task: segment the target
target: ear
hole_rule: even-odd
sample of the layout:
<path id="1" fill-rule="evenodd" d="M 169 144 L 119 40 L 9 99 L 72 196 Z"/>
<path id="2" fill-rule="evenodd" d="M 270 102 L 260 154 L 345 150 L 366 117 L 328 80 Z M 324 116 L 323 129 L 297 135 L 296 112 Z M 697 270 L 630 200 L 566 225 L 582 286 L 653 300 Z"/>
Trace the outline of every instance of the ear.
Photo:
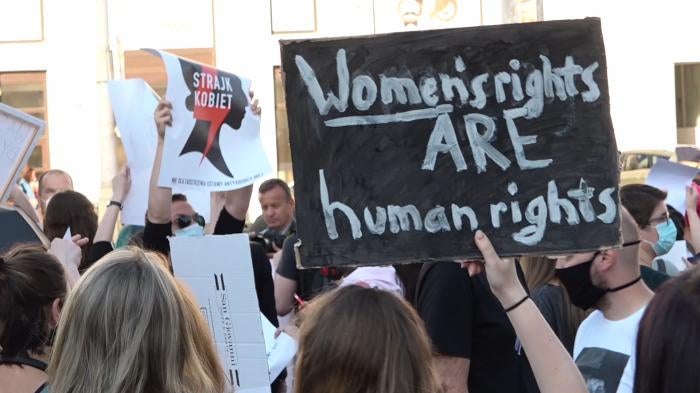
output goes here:
<path id="1" fill-rule="evenodd" d="M 50 319 L 49 323 L 51 327 L 56 327 L 58 324 L 62 307 L 62 300 L 58 298 L 55 298 L 51 305 L 50 315 Z"/>
<path id="2" fill-rule="evenodd" d="M 618 257 L 617 251 L 608 249 L 609 250 L 602 251 L 596 259 L 595 263 L 599 271 L 607 271 L 612 268 L 616 261 Z"/>

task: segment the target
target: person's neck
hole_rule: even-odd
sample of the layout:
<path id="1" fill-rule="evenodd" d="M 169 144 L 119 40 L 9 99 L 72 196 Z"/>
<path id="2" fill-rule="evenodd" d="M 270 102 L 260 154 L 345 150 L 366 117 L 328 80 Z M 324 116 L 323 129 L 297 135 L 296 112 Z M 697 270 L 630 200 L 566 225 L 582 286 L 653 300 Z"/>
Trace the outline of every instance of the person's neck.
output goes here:
<path id="1" fill-rule="evenodd" d="M 289 229 L 291 226 L 293 222 L 293 220 L 290 220 L 289 222 L 282 226 L 277 229 L 269 228 L 272 230 L 278 233 L 286 233 Z"/>
<path id="2" fill-rule="evenodd" d="M 614 321 L 621 320 L 628 317 L 649 303 L 654 294 L 646 285 L 642 280 L 640 280 L 629 287 L 623 289 L 615 292 L 608 292 L 605 296 L 599 309 L 602 312 L 606 319 Z M 631 277 L 627 282 L 634 280 Z"/>
<path id="3" fill-rule="evenodd" d="M 655 255 L 651 249 L 647 247 L 640 247 L 639 260 L 640 264 L 650 267 L 652 267 L 652 262 L 655 257 Z"/>

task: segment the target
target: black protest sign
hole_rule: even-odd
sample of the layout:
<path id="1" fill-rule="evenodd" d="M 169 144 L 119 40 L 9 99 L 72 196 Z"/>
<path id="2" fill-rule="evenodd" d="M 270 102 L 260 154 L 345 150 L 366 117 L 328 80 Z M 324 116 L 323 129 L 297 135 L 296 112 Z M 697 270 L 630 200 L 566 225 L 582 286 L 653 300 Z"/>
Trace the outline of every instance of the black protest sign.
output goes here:
<path id="1" fill-rule="evenodd" d="M 472 242 L 475 229 L 484 230 L 502 255 L 547 254 L 599 249 L 620 244 L 617 151 L 609 111 L 606 60 L 599 19 L 586 19 L 331 39 L 284 41 L 281 46 L 297 203 L 297 226 L 302 266 L 373 265 L 474 257 L 480 255 Z"/>
<path id="2" fill-rule="evenodd" d="M 0 233 L 0 256 L 18 244 L 29 243 L 37 243 L 42 245 L 48 249 L 50 243 L 41 230 L 25 213 L 15 207 L 0 207 L 0 228 L 4 228 Z"/>

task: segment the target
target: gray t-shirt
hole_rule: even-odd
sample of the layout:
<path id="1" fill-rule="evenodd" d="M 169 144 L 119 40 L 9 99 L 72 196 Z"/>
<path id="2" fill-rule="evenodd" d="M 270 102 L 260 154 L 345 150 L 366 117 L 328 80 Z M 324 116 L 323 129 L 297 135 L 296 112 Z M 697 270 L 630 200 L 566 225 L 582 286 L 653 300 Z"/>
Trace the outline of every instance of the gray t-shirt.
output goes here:
<path id="1" fill-rule="evenodd" d="M 570 354 L 573 352 L 575 338 L 575 334 L 577 326 L 568 326 L 571 324 L 563 314 L 565 298 L 564 287 L 549 284 L 545 284 L 532 290 L 531 297 L 554 332 Z"/>

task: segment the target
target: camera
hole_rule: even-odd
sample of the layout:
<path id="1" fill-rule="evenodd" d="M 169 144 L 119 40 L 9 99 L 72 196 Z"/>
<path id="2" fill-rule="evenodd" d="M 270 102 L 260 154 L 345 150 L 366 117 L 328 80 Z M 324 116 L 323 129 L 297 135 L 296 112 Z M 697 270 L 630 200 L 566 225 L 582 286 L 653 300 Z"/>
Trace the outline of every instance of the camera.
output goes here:
<path id="1" fill-rule="evenodd" d="M 268 253 L 273 253 L 282 248 L 284 240 L 286 239 L 287 235 L 282 233 L 277 232 L 268 230 L 260 233 L 256 233 L 252 235 L 250 240 L 263 246 L 267 254 Z"/>

